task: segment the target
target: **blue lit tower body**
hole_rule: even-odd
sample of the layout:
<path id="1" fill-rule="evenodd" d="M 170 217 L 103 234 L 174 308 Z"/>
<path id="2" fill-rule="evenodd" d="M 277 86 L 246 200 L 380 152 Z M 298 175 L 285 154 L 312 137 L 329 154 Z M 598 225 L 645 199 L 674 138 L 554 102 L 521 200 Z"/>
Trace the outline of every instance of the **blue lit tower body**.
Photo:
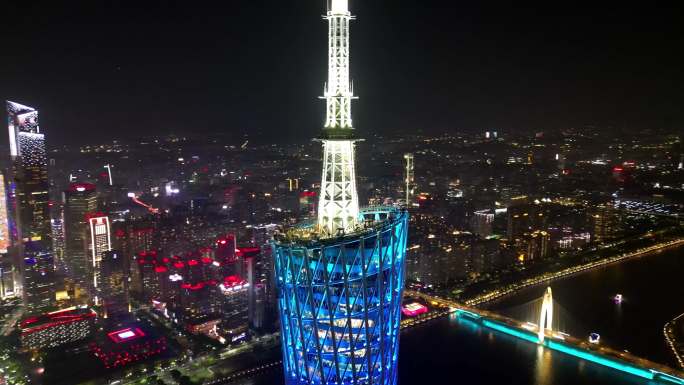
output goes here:
<path id="1" fill-rule="evenodd" d="M 397 367 L 408 218 L 407 212 L 393 207 L 376 207 L 359 209 L 354 168 L 354 141 L 350 107 L 353 96 L 349 82 L 349 22 L 352 18 L 346 0 L 333 0 L 326 17 L 329 23 L 329 79 L 326 85 L 327 117 L 321 140 L 324 148 L 324 160 L 317 222 L 289 229 L 277 236 L 274 244 L 275 270 L 278 287 L 284 371 L 287 385 L 341 384 L 367 384 L 394 385 L 397 381 Z"/>
<path id="2" fill-rule="evenodd" d="M 283 237 L 276 243 L 276 273 L 278 282 L 284 369 L 288 384 L 374 384 L 391 385 L 396 384 L 405 253 L 407 234 L 407 213 L 393 208 L 362 209 L 360 215 L 367 218 L 366 228 L 341 237 L 307 241 L 296 234 Z"/>

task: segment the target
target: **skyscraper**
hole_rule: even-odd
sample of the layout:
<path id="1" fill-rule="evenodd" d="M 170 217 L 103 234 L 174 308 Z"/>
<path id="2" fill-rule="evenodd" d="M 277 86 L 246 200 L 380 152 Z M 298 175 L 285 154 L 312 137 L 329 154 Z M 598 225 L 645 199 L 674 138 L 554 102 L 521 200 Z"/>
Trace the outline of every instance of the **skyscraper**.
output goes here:
<path id="1" fill-rule="evenodd" d="M 9 224 L 9 236 L 11 240 L 11 249 L 9 253 L 13 255 L 14 267 L 19 274 L 15 287 L 16 292 L 21 291 L 26 306 L 29 311 L 38 311 L 50 306 L 54 295 L 54 262 L 51 252 L 51 236 L 48 169 L 44 134 L 40 132 L 37 110 L 31 107 L 8 101 L 7 106 L 11 169 L 8 192 Z"/>
<path id="2" fill-rule="evenodd" d="M 415 186 L 414 163 L 414 153 L 404 153 L 405 164 L 404 177 L 405 201 L 406 207 L 411 207 L 413 202 L 413 196 L 415 192 Z"/>
<path id="3" fill-rule="evenodd" d="M 494 211 L 490 209 L 475 211 L 471 221 L 472 221 L 472 229 L 473 233 L 482 237 L 487 237 L 491 235 L 493 230 L 493 224 L 495 215 Z"/>
<path id="4" fill-rule="evenodd" d="M 351 117 L 351 102 L 353 95 L 349 81 L 349 23 L 353 18 L 349 12 L 347 0 L 333 0 L 326 15 L 329 25 L 329 78 L 325 90 L 327 116 L 322 137 L 324 152 L 322 180 L 318 211 L 318 222 L 314 225 L 305 222 L 279 235 L 274 243 L 275 268 L 280 314 L 284 369 L 287 385 L 337 384 L 367 384 L 394 385 L 397 381 L 397 365 L 408 217 L 407 211 L 392 207 L 377 207 L 359 210 L 354 168 L 354 139 Z"/>
<path id="5" fill-rule="evenodd" d="M 116 318 L 128 314 L 130 298 L 129 297 L 129 267 L 126 259 L 122 253 L 115 250 L 103 252 L 100 264 L 100 276 L 99 287 L 101 295 L 104 317 L 109 318 Z"/>
<path id="6" fill-rule="evenodd" d="M 0 172 L 0 300 L 15 295 L 15 281 L 17 280 L 15 266 L 9 253 L 10 245 L 9 220 L 8 222 L 7 200 L 6 187 L 4 175 Z"/>
<path id="7" fill-rule="evenodd" d="M 17 202 L 19 206 L 17 222 L 20 228 L 20 235 L 24 240 L 41 241 L 46 244 L 50 239 L 51 232 L 49 202 L 49 187 L 45 141 L 44 134 L 40 132 L 38 121 L 38 111 L 33 108 L 16 103 L 7 101 L 10 150 L 13 174 L 12 178 L 16 186 Z"/>
<path id="8" fill-rule="evenodd" d="M 619 214 L 619 210 L 609 203 L 603 203 L 594 206 L 591 211 L 593 230 L 593 242 L 604 242 L 612 240 L 618 237 L 621 227 L 621 218 Z"/>
<path id="9" fill-rule="evenodd" d="M 23 256 L 22 266 L 23 276 L 23 289 L 25 301 L 27 308 L 30 312 L 39 312 L 48 309 L 52 307 L 55 299 L 55 289 L 54 260 L 49 250 L 40 241 L 29 241 L 22 244 Z"/>
<path id="10" fill-rule="evenodd" d="M 101 267 L 101 262 L 104 254 L 112 249 L 110 226 L 109 217 L 100 213 L 86 214 L 89 226 L 88 239 L 88 255 L 89 260 L 88 264 L 92 281 L 94 292 L 96 296 L 95 299 L 96 305 L 98 302 L 98 298 L 101 291 L 101 278 L 102 274 Z"/>
<path id="11" fill-rule="evenodd" d="M 92 280 L 90 276 L 91 269 L 90 268 L 91 261 L 88 255 L 88 238 L 89 226 L 87 220 L 88 215 L 97 211 L 97 194 L 95 185 L 87 183 L 74 183 L 63 193 L 64 209 L 64 219 L 65 251 L 64 260 L 68 275 L 81 289 L 92 288 Z"/>

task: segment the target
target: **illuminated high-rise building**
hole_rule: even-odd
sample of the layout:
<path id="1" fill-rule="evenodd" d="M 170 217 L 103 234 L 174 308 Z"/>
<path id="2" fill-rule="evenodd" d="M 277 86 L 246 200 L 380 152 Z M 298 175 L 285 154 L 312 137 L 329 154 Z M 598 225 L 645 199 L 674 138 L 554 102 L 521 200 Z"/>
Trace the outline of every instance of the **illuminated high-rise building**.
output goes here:
<path id="1" fill-rule="evenodd" d="M 65 243 L 64 264 L 69 277 L 83 289 L 88 288 L 92 286 L 92 279 L 89 273 L 92 262 L 88 252 L 89 248 L 88 241 L 89 226 L 87 216 L 92 213 L 97 212 L 97 194 L 95 185 L 87 183 L 74 183 L 63 193 L 64 211 L 64 229 Z"/>
<path id="2" fill-rule="evenodd" d="M 312 191 L 302 191 L 299 195 L 299 209 L 300 215 L 304 218 L 315 217 L 316 213 L 316 207 L 315 203 L 316 193 Z"/>
<path id="3" fill-rule="evenodd" d="M 51 220 L 52 234 L 52 240 L 53 252 L 55 259 L 57 271 L 64 270 L 62 267 L 63 264 L 65 240 L 64 239 L 64 222 L 60 215 L 59 218 Z"/>
<path id="4" fill-rule="evenodd" d="M 275 269 L 280 315 L 284 370 L 287 385 L 311 385 L 315 384 L 356 385 L 366 384 L 393 385 L 397 383 L 397 366 L 408 218 L 407 211 L 392 207 L 378 207 L 359 209 L 354 168 L 354 139 L 351 117 L 351 102 L 353 95 L 349 81 L 349 24 L 353 18 L 348 9 L 348 0 L 332 0 L 326 16 L 329 26 L 329 78 L 325 90 L 327 113 L 322 139 L 324 149 L 323 170 L 317 224 L 305 222 L 277 236 L 274 245 Z"/>
<path id="5" fill-rule="evenodd" d="M 472 220 L 472 229 L 473 233 L 478 235 L 484 238 L 492 235 L 493 228 L 493 224 L 495 215 L 493 210 L 481 210 L 479 211 L 475 211 Z"/>
<path id="6" fill-rule="evenodd" d="M 11 245 L 8 216 L 6 187 L 4 175 L 0 172 L 0 255 L 7 253 L 9 248 Z"/>
<path id="7" fill-rule="evenodd" d="M 100 286 L 102 273 L 101 268 L 101 262 L 105 253 L 111 251 L 112 247 L 109 217 L 100 213 L 86 214 L 89 224 L 88 239 L 88 256 L 89 260 L 88 264 L 90 276 L 92 277 L 92 287 L 96 295 L 95 300 L 97 305 L 98 299 L 101 288 Z"/>
<path id="8" fill-rule="evenodd" d="M 98 284 L 103 310 L 103 316 L 106 318 L 116 318 L 128 314 L 130 308 L 129 285 L 129 267 L 127 261 L 122 252 L 115 250 L 103 252 L 100 263 L 100 280 Z"/>
<path id="9" fill-rule="evenodd" d="M 54 261 L 52 257 L 48 168 L 44 135 L 40 130 L 37 110 L 31 107 L 8 101 L 7 106 L 11 169 L 7 193 L 9 214 L 8 219 L 9 225 L 10 251 L 18 278 L 15 282 L 15 291 L 20 293 L 29 312 L 38 311 L 50 306 L 54 295 Z"/>
<path id="10" fill-rule="evenodd" d="M 619 210 L 609 203 L 603 203 L 593 207 L 591 211 L 591 216 L 593 228 L 593 242 L 604 242 L 613 240 L 618 237 L 621 229 L 621 217 L 619 213 Z"/>
<path id="11" fill-rule="evenodd" d="M 6 187 L 4 175 L 0 172 L 0 299 L 8 298 L 15 295 L 15 282 L 18 278 L 16 272 L 15 265 L 9 252 L 11 244 L 8 216 Z"/>
<path id="12" fill-rule="evenodd" d="M 8 101 L 7 104 L 10 150 L 13 171 L 12 180 L 16 185 L 17 202 L 19 206 L 17 223 L 20 228 L 21 237 L 25 240 L 41 241 L 45 242 L 50 240 L 51 230 L 50 224 L 49 193 L 49 186 L 45 140 L 44 134 L 40 132 L 38 121 L 38 111 L 31 107 Z"/>
<path id="13" fill-rule="evenodd" d="M 415 186 L 414 163 L 414 153 L 405 153 L 404 156 L 405 163 L 404 178 L 405 202 L 407 207 L 411 207 L 413 201 L 413 197 L 415 193 Z"/>
<path id="14" fill-rule="evenodd" d="M 46 310 L 51 308 L 54 304 L 56 297 L 54 263 L 53 257 L 40 241 L 27 241 L 22 246 L 22 252 L 23 292 L 27 309 L 32 313 Z"/>

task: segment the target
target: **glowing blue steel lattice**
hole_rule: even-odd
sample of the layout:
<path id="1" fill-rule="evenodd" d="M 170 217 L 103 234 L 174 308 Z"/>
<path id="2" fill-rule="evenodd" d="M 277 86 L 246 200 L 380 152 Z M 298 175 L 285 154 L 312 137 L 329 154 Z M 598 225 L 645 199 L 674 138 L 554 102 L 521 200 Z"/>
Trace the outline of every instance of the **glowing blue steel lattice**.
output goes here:
<path id="1" fill-rule="evenodd" d="M 394 210 L 382 224 L 370 230 L 314 244 L 294 243 L 275 243 L 275 265 L 278 283 L 284 370 L 288 384 L 367 384 L 394 385 L 397 379 L 397 363 L 407 229 L 407 213 Z"/>

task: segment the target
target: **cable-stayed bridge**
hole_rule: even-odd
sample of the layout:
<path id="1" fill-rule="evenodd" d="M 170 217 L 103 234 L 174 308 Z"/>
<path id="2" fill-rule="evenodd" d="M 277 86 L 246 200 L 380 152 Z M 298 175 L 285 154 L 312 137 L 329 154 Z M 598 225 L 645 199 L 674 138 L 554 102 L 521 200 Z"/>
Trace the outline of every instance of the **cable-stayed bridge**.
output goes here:
<path id="1" fill-rule="evenodd" d="M 616 350 L 602 344 L 594 343 L 588 340 L 576 338 L 564 332 L 562 326 L 566 319 L 573 320 L 572 316 L 564 316 L 567 312 L 560 306 L 554 303 L 552 291 L 549 286 L 541 299 L 519 306 L 518 314 L 526 314 L 517 320 L 513 318 L 489 311 L 472 308 L 455 302 L 413 291 L 407 291 L 407 294 L 443 306 L 449 306 L 452 316 L 457 318 L 461 321 L 474 323 L 481 327 L 494 330 L 565 354 L 642 378 L 655 383 L 684 385 L 684 373 L 671 368 L 631 354 L 623 351 Z"/>

